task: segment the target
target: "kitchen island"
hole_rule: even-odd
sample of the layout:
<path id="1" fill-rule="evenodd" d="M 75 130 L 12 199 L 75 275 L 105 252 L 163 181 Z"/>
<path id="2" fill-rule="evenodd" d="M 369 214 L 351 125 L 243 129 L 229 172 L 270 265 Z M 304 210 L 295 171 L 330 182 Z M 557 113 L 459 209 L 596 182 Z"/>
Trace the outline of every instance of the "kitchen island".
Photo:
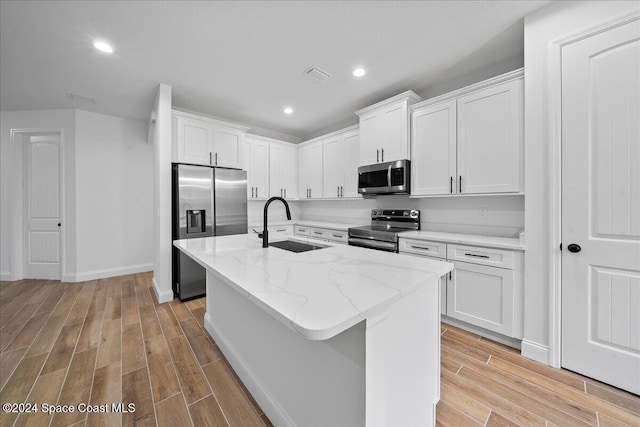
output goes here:
<path id="1" fill-rule="evenodd" d="M 325 426 L 390 425 L 433 425 L 435 421 L 435 405 L 439 398 L 440 316 L 439 279 L 453 268 L 450 263 L 350 246 L 325 244 L 325 248 L 299 253 L 273 247 L 261 248 L 261 241 L 252 234 L 175 241 L 174 245 L 207 269 L 207 299 L 205 326 L 255 399 L 275 425 Z"/>

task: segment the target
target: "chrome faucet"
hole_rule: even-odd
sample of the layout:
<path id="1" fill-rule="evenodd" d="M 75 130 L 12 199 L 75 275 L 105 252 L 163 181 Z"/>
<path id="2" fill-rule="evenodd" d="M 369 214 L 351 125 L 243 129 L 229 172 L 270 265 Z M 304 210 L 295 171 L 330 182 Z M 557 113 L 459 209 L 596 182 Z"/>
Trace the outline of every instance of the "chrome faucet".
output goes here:
<path id="1" fill-rule="evenodd" d="M 262 236 L 263 242 L 262 247 L 267 249 L 268 245 L 268 231 L 267 227 L 268 219 L 268 207 L 271 202 L 275 200 L 280 200 L 285 205 L 286 211 L 287 220 L 291 220 L 291 216 L 290 211 L 288 204 L 284 198 L 278 197 L 270 197 L 265 204 L 264 208 L 263 221 L 263 232 Z"/>

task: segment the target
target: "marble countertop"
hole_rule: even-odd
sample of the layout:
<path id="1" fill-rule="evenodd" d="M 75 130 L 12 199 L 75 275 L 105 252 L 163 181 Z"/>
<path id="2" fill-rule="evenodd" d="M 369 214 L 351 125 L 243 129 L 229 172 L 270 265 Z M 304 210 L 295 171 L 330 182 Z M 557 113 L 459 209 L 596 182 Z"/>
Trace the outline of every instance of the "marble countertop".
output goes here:
<path id="1" fill-rule="evenodd" d="M 453 264 L 429 259 L 338 244 L 322 243 L 326 248 L 300 253 L 295 253 L 273 247 L 262 249 L 261 240 L 252 235 L 235 235 L 174 241 L 174 245 L 258 306 L 304 337 L 311 340 L 326 340 L 367 318 L 382 312 L 395 301 L 408 295 L 414 290 L 426 285 L 439 286 L 436 278 L 445 275 L 453 268 Z M 288 237 L 292 240 L 305 241 L 317 244 L 317 240 Z M 269 241 L 287 240 L 280 236 Z"/>
<path id="2" fill-rule="evenodd" d="M 495 248 L 516 250 L 520 250 L 524 251 L 525 247 L 524 243 L 517 238 L 511 238 L 477 235 L 451 233 L 428 231 L 411 231 L 401 233 L 399 237 L 404 238 L 442 242 Z"/>

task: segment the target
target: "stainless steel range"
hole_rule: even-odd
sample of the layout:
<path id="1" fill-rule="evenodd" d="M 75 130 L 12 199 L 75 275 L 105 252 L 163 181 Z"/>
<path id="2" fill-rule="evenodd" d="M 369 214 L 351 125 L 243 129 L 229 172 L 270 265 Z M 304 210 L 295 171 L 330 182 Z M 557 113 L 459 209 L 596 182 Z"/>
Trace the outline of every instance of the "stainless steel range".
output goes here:
<path id="1" fill-rule="evenodd" d="M 398 235 L 403 232 L 420 229 L 420 210 L 373 209 L 371 212 L 371 226 L 352 227 L 348 229 L 349 236 L 348 245 L 370 248 L 392 252 L 398 252 Z"/>

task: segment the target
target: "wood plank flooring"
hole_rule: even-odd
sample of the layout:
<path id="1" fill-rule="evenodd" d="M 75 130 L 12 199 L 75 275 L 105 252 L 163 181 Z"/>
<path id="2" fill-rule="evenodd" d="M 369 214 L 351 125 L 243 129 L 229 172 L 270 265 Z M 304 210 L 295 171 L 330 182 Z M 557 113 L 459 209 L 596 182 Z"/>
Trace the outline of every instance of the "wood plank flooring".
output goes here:
<path id="1" fill-rule="evenodd" d="M 151 272 L 74 284 L 31 280 L 0 283 L 0 403 L 13 402 L 48 403 L 53 405 L 135 403 L 135 412 L 60 413 L 49 415 L 42 412 L 26 414 L 0 412 L 0 425 L 67 426 L 107 425 L 112 426 L 263 426 L 271 423 L 228 364 L 203 326 L 205 298 L 182 303 L 177 300 L 159 306 L 150 285 Z M 442 324 L 441 400 L 437 408 L 437 426 L 640 426 L 640 397 L 567 371 L 554 369 L 521 357 L 517 351 L 448 325 Z"/>

